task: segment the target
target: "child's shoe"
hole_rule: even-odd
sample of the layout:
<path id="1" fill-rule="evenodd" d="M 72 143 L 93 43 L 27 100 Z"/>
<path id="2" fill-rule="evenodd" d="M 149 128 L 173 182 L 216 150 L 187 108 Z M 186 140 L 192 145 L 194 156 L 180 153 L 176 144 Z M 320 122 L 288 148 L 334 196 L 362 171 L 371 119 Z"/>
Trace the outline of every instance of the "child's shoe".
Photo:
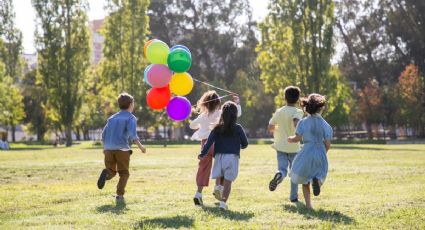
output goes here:
<path id="1" fill-rule="evenodd" d="M 317 196 L 320 194 L 320 184 L 319 180 L 315 177 L 314 176 L 312 184 L 313 192 L 314 195 Z"/>
<path id="2" fill-rule="evenodd" d="M 282 182 L 282 178 L 283 176 L 281 172 L 279 170 L 275 175 L 273 179 L 270 181 L 269 186 L 269 190 L 271 191 L 273 191 L 278 187 L 276 186 Z"/>
<path id="3" fill-rule="evenodd" d="M 216 185 L 214 189 L 214 190 L 213 194 L 215 198 L 219 201 L 223 200 L 222 199 L 222 196 L 224 187 L 221 185 Z"/>
<path id="4" fill-rule="evenodd" d="M 104 187 L 106 180 L 106 179 L 108 175 L 108 171 L 107 169 L 103 169 L 99 177 L 97 184 L 98 188 L 101 189 Z"/>
<path id="5" fill-rule="evenodd" d="M 196 193 L 193 199 L 194 200 L 194 204 L 198 206 L 202 206 L 203 205 L 202 194 L 203 193 L 196 192 Z"/>
<path id="6" fill-rule="evenodd" d="M 222 211 L 228 210 L 228 207 L 226 203 L 222 201 L 220 201 L 219 208 L 220 210 L 224 210 Z"/>
<path id="7" fill-rule="evenodd" d="M 125 201 L 125 200 L 123 195 L 116 195 L 112 196 L 114 197 L 116 202 L 119 203 L 124 203 Z"/>
<path id="8" fill-rule="evenodd" d="M 292 203 L 298 203 L 299 202 L 298 198 L 296 198 L 289 201 Z"/>

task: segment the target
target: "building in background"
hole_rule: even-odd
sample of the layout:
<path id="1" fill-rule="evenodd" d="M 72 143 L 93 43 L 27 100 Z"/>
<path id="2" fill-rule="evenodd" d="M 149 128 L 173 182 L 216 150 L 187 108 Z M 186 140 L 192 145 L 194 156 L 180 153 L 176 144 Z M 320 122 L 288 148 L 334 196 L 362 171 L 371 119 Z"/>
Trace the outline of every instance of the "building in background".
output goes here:
<path id="1" fill-rule="evenodd" d="M 104 24 L 104 19 L 100 19 L 98 20 L 94 20 L 89 22 L 92 41 L 91 42 L 92 48 L 91 63 L 95 65 L 99 63 L 103 56 L 103 52 L 102 52 L 104 40 L 105 40 L 104 37 L 100 34 L 100 30 Z"/>

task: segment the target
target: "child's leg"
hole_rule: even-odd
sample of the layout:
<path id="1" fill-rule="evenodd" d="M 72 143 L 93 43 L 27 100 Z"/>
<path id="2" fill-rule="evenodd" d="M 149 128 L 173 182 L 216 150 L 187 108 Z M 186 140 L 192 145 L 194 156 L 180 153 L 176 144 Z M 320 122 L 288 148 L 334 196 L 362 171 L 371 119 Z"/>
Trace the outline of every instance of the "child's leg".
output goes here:
<path id="1" fill-rule="evenodd" d="M 289 199 L 292 201 L 294 201 L 298 200 L 298 184 L 296 184 L 291 181 L 290 188 L 290 195 Z M 294 159 L 296 155 L 297 154 L 288 154 L 289 165 L 289 169 L 292 170 L 292 164 Z"/>
<path id="2" fill-rule="evenodd" d="M 224 181 L 224 177 L 218 177 L 220 178 L 216 178 L 216 187 L 218 185 L 222 185 L 223 186 Z"/>
<path id="3" fill-rule="evenodd" d="M 117 186 L 117 195 L 121 196 L 125 194 L 125 189 L 129 176 L 130 176 L 129 171 L 130 151 L 116 151 L 115 153 L 115 157 L 117 161 L 117 167 L 119 176 L 119 180 Z"/>
<path id="4" fill-rule="evenodd" d="M 287 175 L 288 171 L 289 163 L 288 154 L 283 152 L 277 151 L 277 156 L 278 170 L 273 178 L 269 183 L 269 189 L 270 191 L 274 191 L 277 187 Z"/>
<path id="5" fill-rule="evenodd" d="M 104 159 L 105 168 L 107 169 L 108 173 L 106 180 L 110 180 L 111 179 L 116 175 L 117 169 L 117 164 L 116 160 L 114 156 L 114 151 L 105 150 L 104 153 L 105 158 Z"/>
<path id="6" fill-rule="evenodd" d="M 223 186 L 224 186 L 222 200 L 223 202 L 227 202 L 228 199 L 230 194 L 231 190 L 232 181 L 231 181 L 224 179 Z"/>
<path id="7" fill-rule="evenodd" d="M 307 208 L 311 209 L 312 207 L 311 203 L 310 188 L 310 184 L 304 184 L 302 185 L 303 189 L 303 193 L 305 201 Z"/>
<path id="8" fill-rule="evenodd" d="M 203 187 L 209 186 L 209 182 L 211 173 L 213 154 L 214 150 L 212 146 L 209 150 L 207 155 L 199 161 L 197 174 L 196 178 L 197 188 L 197 192 L 202 193 Z M 204 142 L 201 143 L 204 144 Z"/>

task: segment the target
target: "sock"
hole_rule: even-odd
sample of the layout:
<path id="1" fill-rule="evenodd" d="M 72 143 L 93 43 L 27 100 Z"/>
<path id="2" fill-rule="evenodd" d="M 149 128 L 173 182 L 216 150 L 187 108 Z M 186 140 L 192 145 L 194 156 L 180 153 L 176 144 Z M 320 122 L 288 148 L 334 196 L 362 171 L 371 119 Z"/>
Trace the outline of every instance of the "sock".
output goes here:
<path id="1" fill-rule="evenodd" d="M 202 193 L 196 192 L 195 197 L 202 197 Z"/>

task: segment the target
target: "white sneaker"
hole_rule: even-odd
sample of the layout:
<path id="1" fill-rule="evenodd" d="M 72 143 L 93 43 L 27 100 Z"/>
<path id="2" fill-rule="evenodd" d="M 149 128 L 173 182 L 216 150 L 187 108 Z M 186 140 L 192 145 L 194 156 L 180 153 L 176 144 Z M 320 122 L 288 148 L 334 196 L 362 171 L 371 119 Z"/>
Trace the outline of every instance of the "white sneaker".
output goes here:
<path id="1" fill-rule="evenodd" d="M 219 209 L 225 211 L 223 210 L 228 210 L 228 207 L 226 203 L 222 201 L 221 201 L 219 205 Z"/>
<path id="2" fill-rule="evenodd" d="M 196 192 L 196 193 L 193 199 L 194 200 L 194 204 L 198 206 L 202 206 L 203 205 L 202 194 L 203 193 Z"/>
<path id="3" fill-rule="evenodd" d="M 213 194 L 218 201 L 221 201 L 222 199 L 223 191 L 224 187 L 222 185 L 218 185 L 216 186 L 215 186 Z"/>

